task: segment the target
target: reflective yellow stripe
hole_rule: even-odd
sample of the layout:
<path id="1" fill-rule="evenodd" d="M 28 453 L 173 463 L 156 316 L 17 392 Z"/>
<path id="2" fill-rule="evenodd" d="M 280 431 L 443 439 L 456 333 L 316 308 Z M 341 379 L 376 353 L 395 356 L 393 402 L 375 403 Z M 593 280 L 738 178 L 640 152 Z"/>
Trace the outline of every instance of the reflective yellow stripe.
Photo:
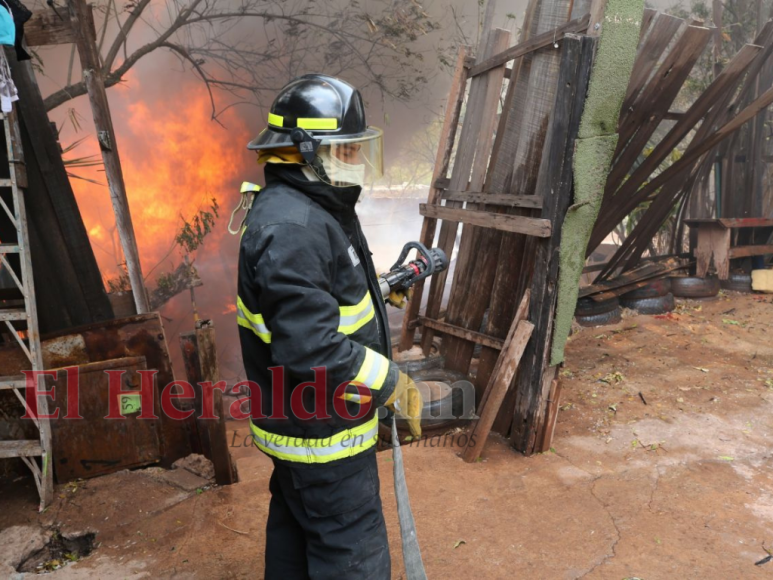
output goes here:
<path id="1" fill-rule="evenodd" d="M 253 331 L 261 340 L 267 344 L 271 342 L 271 332 L 265 324 L 264 320 L 261 314 L 253 314 L 248 310 L 239 296 L 237 296 L 237 323 L 243 327 Z"/>
<path id="2" fill-rule="evenodd" d="M 352 382 L 364 385 L 372 390 L 381 390 L 388 373 L 390 364 L 387 358 L 366 347 L 365 348 L 365 358 L 361 367 L 357 375 Z"/>
<path id="3" fill-rule="evenodd" d="M 375 309 L 368 291 L 363 299 L 357 304 L 352 306 L 339 306 L 340 318 L 338 331 L 349 336 L 367 324 L 375 315 Z"/>
<path id="4" fill-rule="evenodd" d="M 259 185 L 248 182 L 244 181 L 246 182 L 242 182 L 240 192 L 243 194 L 249 192 L 258 192 L 262 189 Z"/>
<path id="5" fill-rule="evenodd" d="M 297 127 L 309 130 L 338 130 L 338 120 L 334 118 L 297 118 L 296 128 Z M 268 124 L 278 127 L 284 127 L 284 117 L 272 113 L 268 113 Z"/>
<path id="6" fill-rule="evenodd" d="M 268 117 L 268 122 L 271 126 L 272 125 L 280 127 L 283 127 L 283 117 L 269 112 Z"/>
<path id="7" fill-rule="evenodd" d="M 334 118 L 299 118 L 297 121 L 297 127 L 310 130 L 338 130 L 338 121 Z"/>
<path id="8" fill-rule="evenodd" d="M 328 438 L 318 439 L 289 437 L 271 433 L 262 429 L 251 423 L 250 425 L 255 445 L 266 454 L 288 461 L 303 463 L 325 463 L 353 456 L 367 450 L 375 445 L 378 432 L 378 419 L 375 415 L 371 420 L 354 428 L 345 430 Z"/>

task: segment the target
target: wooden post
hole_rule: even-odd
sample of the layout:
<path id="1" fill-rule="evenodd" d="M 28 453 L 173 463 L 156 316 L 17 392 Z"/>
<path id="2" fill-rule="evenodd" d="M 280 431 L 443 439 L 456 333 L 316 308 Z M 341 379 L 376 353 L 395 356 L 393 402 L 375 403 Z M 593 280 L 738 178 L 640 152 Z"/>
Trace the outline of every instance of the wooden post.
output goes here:
<path id="1" fill-rule="evenodd" d="M 148 298 L 143 279 L 140 261 L 121 167 L 116 138 L 113 126 L 101 68 L 91 10 L 84 0 L 69 0 L 68 5 L 83 75 L 86 85 L 109 188 L 119 235 L 138 314 L 149 312 Z"/>
<path id="2" fill-rule="evenodd" d="M 229 485 L 238 481 L 235 463 L 233 463 L 228 446 L 226 430 L 226 419 L 223 407 L 222 391 L 215 389 L 211 390 L 213 401 L 210 405 L 205 402 L 202 382 L 218 383 L 219 377 L 214 327 L 209 319 L 197 322 L 195 332 L 180 334 L 180 341 L 188 382 L 193 386 L 197 436 L 192 436 L 192 447 L 194 451 L 202 454 L 213 463 L 216 483 L 220 485 Z M 201 416 L 205 406 L 214 411 L 216 419 L 202 419 Z"/>
<path id="3" fill-rule="evenodd" d="M 210 451 L 210 458 L 214 465 L 216 483 L 220 485 L 229 485 L 237 482 L 238 478 L 235 465 L 232 460 L 228 446 L 228 442 L 226 430 L 226 418 L 223 406 L 223 392 L 218 389 L 212 389 L 213 405 L 216 419 L 198 419 L 199 432 Z M 197 323 L 195 332 L 198 349 L 198 356 L 201 372 L 202 381 L 211 382 L 213 385 L 219 381 L 219 370 L 215 337 L 215 331 L 213 323 L 207 319 Z"/>

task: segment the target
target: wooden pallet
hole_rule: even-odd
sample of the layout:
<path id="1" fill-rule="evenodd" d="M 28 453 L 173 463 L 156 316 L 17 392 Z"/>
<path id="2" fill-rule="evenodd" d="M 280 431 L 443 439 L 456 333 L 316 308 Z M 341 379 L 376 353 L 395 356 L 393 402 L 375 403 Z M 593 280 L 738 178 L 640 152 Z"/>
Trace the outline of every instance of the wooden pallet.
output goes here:
<path id="1" fill-rule="evenodd" d="M 543 358 L 549 347 L 558 271 L 557 251 L 563 217 L 571 201 L 573 144 L 579 125 L 593 54 L 594 39 L 575 35 L 588 27 L 589 15 L 566 22 L 555 22 L 558 16 L 542 14 L 538 23 L 528 19 L 523 28 L 535 34 L 508 48 L 509 32 L 495 28 L 484 39 L 477 59 L 470 59 L 467 48 L 460 49 L 447 104 L 430 194 L 420 210 L 424 218 L 420 242 L 442 248 L 455 262 L 447 313 L 441 318 L 443 292 L 449 275 L 448 271 L 432 276 L 425 314 L 418 313 L 425 285 L 418 283 L 404 319 L 399 350 L 412 348 L 416 329 L 421 328 L 421 347 L 428 353 L 435 335 L 440 335 L 447 368 L 469 373 L 476 344 L 482 346 L 475 382 L 479 407 L 490 398 L 484 395 L 496 368 L 514 371 L 504 388 L 499 378 L 496 398 L 502 409 L 488 409 L 485 420 L 501 433 L 509 434 L 514 415 L 527 415 L 528 430 L 541 431 L 546 417 L 544 397 L 531 396 L 543 382 Z M 536 370 L 520 374 L 528 377 L 514 390 L 516 372 L 501 359 L 514 351 L 504 347 L 519 304 L 529 288 L 532 296 L 528 312 L 528 326 L 535 325 L 530 340 L 526 337 L 524 359 L 539 363 Z M 519 423 L 512 443 L 527 454 L 536 450 L 535 442 L 549 440 L 549 435 L 521 437 L 523 430 Z M 544 86 L 539 98 L 527 96 L 530 79 Z M 535 116 L 528 126 L 520 111 L 524 106 Z M 516 411 L 516 399 L 527 407 Z M 526 171 L 513 170 L 520 163 Z M 487 309 L 489 322 L 482 325 Z M 466 100 L 464 119 L 459 119 Z"/>

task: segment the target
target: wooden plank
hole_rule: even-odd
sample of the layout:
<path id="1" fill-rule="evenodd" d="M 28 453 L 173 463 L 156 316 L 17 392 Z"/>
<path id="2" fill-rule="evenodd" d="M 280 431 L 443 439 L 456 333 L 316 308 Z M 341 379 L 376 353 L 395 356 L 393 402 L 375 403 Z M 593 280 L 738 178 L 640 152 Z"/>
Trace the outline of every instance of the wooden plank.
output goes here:
<path id="1" fill-rule="evenodd" d="M 634 64 L 626 95 L 621 109 L 620 122 L 624 123 L 627 116 L 640 92 L 650 78 L 657 63 L 668 46 L 675 36 L 680 27 L 684 24 L 684 20 L 667 14 L 659 13 L 655 16 L 651 27 L 639 49 Z"/>
<path id="2" fill-rule="evenodd" d="M 651 80 L 641 92 L 639 96 L 630 106 L 631 111 L 619 127 L 620 136 L 617 147 L 615 165 L 621 167 L 614 174 L 610 173 L 610 178 L 607 183 L 611 193 L 617 188 L 621 179 L 619 175 L 631 167 L 657 128 L 674 101 L 696 62 L 710 39 L 710 30 L 702 27 L 689 26 L 669 53 Z"/>
<path id="3" fill-rule="evenodd" d="M 501 111 L 483 192 L 505 191 L 512 168 L 512 160 L 517 149 L 522 117 L 518 112 L 516 94 L 520 95 L 527 80 L 531 59 L 531 54 L 514 60 L 504 102 Z M 468 276 L 467 282 L 476 282 L 472 301 L 463 296 L 457 301 L 467 322 L 463 322 L 467 328 L 479 329 L 487 307 L 490 313 L 484 330 L 488 335 L 503 339 L 507 335 L 519 295 L 512 291 L 512 284 L 508 284 L 507 292 L 497 292 L 497 278 L 505 267 L 497 267 L 493 281 L 489 287 L 490 274 L 487 270 L 479 277 L 480 267 Z M 504 238 L 518 238 L 518 235 L 494 230 L 482 230 L 482 239 L 477 239 L 478 244 L 474 251 L 476 255 L 486 255 L 499 262 L 499 256 L 506 256 L 510 271 L 518 269 L 514 259 L 516 252 L 508 252 L 509 246 L 503 249 Z M 476 400 L 479 405 L 485 395 L 485 389 L 499 355 L 498 350 L 483 347 L 479 361 L 475 381 Z M 530 1 L 527 6 L 520 37 L 521 43 L 540 31 L 534 25 L 538 7 L 536 1 Z M 449 363 L 468 372 L 471 356 L 465 344 L 458 343 L 447 349 L 445 355 L 453 355 Z M 525 210 L 507 209 L 501 213 L 520 213 Z M 493 267 L 483 264 L 489 272 Z"/>
<path id="4" fill-rule="evenodd" d="M 731 248 L 729 255 L 731 259 L 754 256 L 773 254 L 773 245 L 754 245 L 750 246 L 744 246 Z"/>
<path id="5" fill-rule="evenodd" d="M 537 438 L 541 432 L 546 409 L 545 400 L 548 396 L 542 385 L 552 370 L 549 364 L 558 282 L 561 227 L 556 227 L 550 237 L 536 241 L 533 276 L 531 281 L 529 319 L 535 326 L 534 336 L 526 348 L 511 400 L 501 410 L 512 419 L 510 434 L 511 444 L 523 453 L 534 453 Z M 542 216 L 561 225 L 572 200 L 573 182 L 572 159 L 589 80 L 594 51 L 597 39 L 590 37 L 578 37 L 564 42 L 558 85 L 561 89 L 557 93 L 539 173 L 537 192 L 545 198 Z"/>
<path id="6" fill-rule="evenodd" d="M 681 158 L 633 194 L 623 197 L 613 206 L 602 206 L 603 219 L 596 223 L 589 247 L 600 242 L 604 235 L 642 202 L 659 192 L 655 200 L 618 251 L 610 260 L 607 268 L 601 273 L 601 278 L 612 276 L 617 266 L 625 260 L 623 268 L 628 267 L 642 254 L 655 231 L 666 218 L 677 198 L 682 197 L 692 190 L 692 185 L 700 176 L 707 177 L 711 162 L 708 158 L 695 173 L 695 165 L 702 156 L 724 141 L 731 134 L 773 102 L 773 89 L 769 90 L 735 116 L 730 118 L 753 86 L 754 75 L 758 74 L 765 61 L 773 51 L 773 21 L 767 23 L 755 42 L 761 42 L 765 49 L 759 53 L 747 71 L 746 78 L 734 106 L 729 106 L 736 92 L 728 91 L 706 117 Z M 715 126 L 721 126 L 717 131 L 710 132 Z"/>
<path id="7" fill-rule="evenodd" d="M 467 52 L 466 47 L 462 46 L 459 50 L 457 61 L 446 105 L 444 121 L 439 138 L 438 150 L 436 156 L 432 183 L 434 184 L 429 193 L 427 203 L 434 204 L 438 202 L 441 189 L 448 185 L 436 185 L 440 180 L 447 180 L 450 185 L 450 180 L 444 177 L 447 173 L 461 111 L 467 75 L 467 70 L 464 65 Z M 424 279 L 413 285 L 413 296 L 406 308 L 398 349 L 402 351 L 412 348 L 414 343 L 416 319 L 421 305 L 424 287 Z M 427 247 L 432 247 L 434 242 L 437 220 L 430 218 L 424 218 L 419 240 Z"/>
<path id="8" fill-rule="evenodd" d="M 636 268 L 629 271 L 614 279 L 597 283 L 581 288 L 578 295 L 580 298 L 604 292 L 643 280 L 656 278 L 668 271 L 670 267 L 677 265 L 675 261 L 671 262 L 667 261 L 665 265 L 660 263 L 648 263 L 642 264 Z"/>
<path id="9" fill-rule="evenodd" d="M 466 223 L 482 227 L 523 234 L 539 237 L 550 237 L 552 226 L 549 219 L 534 218 L 458 208 L 420 204 L 420 214 L 426 216 L 456 222 Z"/>
<path id="10" fill-rule="evenodd" d="M 644 38 L 650 30 L 654 20 L 658 14 L 660 14 L 657 10 L 649 8 L 645 8 L 643 12 L 641 25 L 640 30 L 640 37 L 639 42 L 641 43 Z"/>
<path id="11" fill-rule="evenodd" d="M 717 104 L 719 99 L 726 91 L 734 89 L 741 80 L 744 73 L 763 47 L 751 45 L 745 45 L 735 56 L 723 71 L 695 101 L 689 109 L 671 129 L 663 139 L 658 142 L 654 149 L 630 175 L 624 182 L 615 195 L 627 196 L 635 192 L 672 152 L 676 146 L 680 143 L 713 106 Z M 620 182 L 631 169 L 620 162 L 610 173 L 608 182 L 612 184 Z"/>
<path id="12" fill-rule="evenodd" d="M 602 279 L 614 276 L 616 272 L 630 268 L 636 263 L 646 249 L 652 237 L 671 211 L 672 207 L 691 192 L 695 183 L 704 182 L 709 178 L 714 155 L 707 156 L 695 170 L 695 161 L 682 167 L 678 172 L 671 176 L 671 182 L 658 189 L 656 199 L 652 202 L 629 236 L 611 259 L 599 278 Z M 762 31 L 755 39 L 755 45 L 766 47 L 757 56 L 746 72 L 746 78 L 740 92 L 729 90 L 720 96 L 704 118 L 687 148 L 687 153 L 692 151 L 706 140 L 714 128 L 728 122 L 749 94 L 753 86 L 753 80 L 773 51 L 773 21 L 765 24 Z M 597 221 L 589 246 L 589 252 L 637 205 L 628 205 L 635 193 L 631 192 L 630 196 L 614 197 L 619 203 L 602 205 L 602 218 Z M 726 148 L 731 143 L 724 143 L 721 147 Z M 734 105 L 730 106 L 737 93 Z M 691 239 L 695 239 L 697 244 L 697 238 L 694 234 Z"/>
<path id="13" fill-rule="evenodd" d="M 553 29 L 533 37 L 501 52 L 472 67 L 468 76 L 474 77 L 501 65 L 539 49 L 554 45 L 557 41 L 562 40 L 567 33 L 578 33 L 587 30 L 590 15 L 585 15 Z"/>
<path id="14" fill-rule="evenodd" d="M 498 100 L 502 86 L 504 64 L 498 69 L 493 70 L 471 79 L 468 100 L 457 151 L 454 161 L 449 189 L 455 191 L 466 190 L 474 170 L 474 163 L 486 165 L 487 157 L 478 153 L 479 140 L 488 140 L 492 136 L 488 133 L 480 130 L 489 124 L 485 121 L 496 116 Z M 443 293 L 448 273 L 447 269 L 432 276 L 426 311 L 427 318 L 437 319 L 441 308 Z M 438 239 L 438 246 L 445 251 L 448 256 L 452 254 L 460 223 L 444 219 Z M 483 60 L 497 51 L 497 44 L 507 38 L 500 34 L 495 35 L 491 33 L 478 59 Z M 428 355 L 432 345 L 433 333 L 430 329 L 422 334 L 422 351 Z M 449 201 L 445 207 L 460 208 L 462 203 Z M 480 175 L 480 171 L 475 171 L 476 175 Z"/>
<path id="15" fill-rule="evenodd" d="M 38 440 L 5 440 L 0 442 L 0 459 L 5 458 L 12 458 L 38 456 L 42 455 L 42 449 Z"/>
<path id="16" fill-rule="evenodd" d="M 446 190 L 441 193 L 441 198 L 448 200 L 472 203 L 482 203 L 486 205 L 491 205 L 509 207 L 516 207 L 538 209 L 542 207 L 543 200 L 540 196 L 532 195 L 497 194 L 493 193 L 466 191 L 450 191 Z"/>
<path id="17" fill-rule="evenodd" d="M 773 227 L 773 218 L 750 217 L 752 218 L 721 218 L 718 220 L 725 228 L 746 228 L 769 227 Z"/>
<path id="18" fill-rule="evenodd" d="M 65 10 L 60 9 L 58 13 L 51 9 L 34 10 L 32 16 L 24 25 L 24 39 L 29 47 L 75 43 L 75 37 L 70 16 Z"/>
<path id="19" fill-rule="evenodd" d="M 546 401 L 547 405 L 544 428 L 540 435 L 536 445 L 536 452 L 541 453 L 549 451 L 553 437 L 557 420 L 560 402 L 561 384 L 560 379 L 555 372 L 556 377 L 552 379 L 548 397 Z"/>
<path id="20" fill-rule="evenodd" d="M 554 110 L 555 95 L 559 88 L 558 79 L 561 59 L 567 40 L 566 36 L 560 51 L 541 51 L 521 57 L 518 80 L 515 86 L 505 125 L 500 125 L 499 133 L 503 134 L 496 164 L 488 177 L 486 191 L 516 191 L 521 194 L 534 194 L 537 190 L 538 175 L 548 129 Z M 469 277 L 467 293 L 458 304 L 466 309 L 466 303 L 483 303 L 483 308 L 488 307 L 489 313 L 485 332 L 495 336 L 505 336 L 519 301 L 530 282 L 533 269 L 535 239 L 511 232 L 488 231 L 479 253 L 497 255 L 498 261 L 490 299 L 485 299 L 489 291 L 480 292 L 476 284 L 479 279 L 487 279 L 487 273 L 482 264 L 477 264 L 474 275 Z M 544 33 L 564 23 L 568 14 L 578 17 L 588 11 L 577 2 L 530 2 L 530 6 L 536 5 L 529 24 L 524 20 L 524 31 L 532 35 Z M 479 362 L 476 380 L 476 393 L 483 392 L 496 363 L 496 353 L 483 349 Z M 531 216 L 536 212 L 512 207 L 504 212 L 512 215 Z M 467 328 L 480 324 L 480 319 L 471 318 Z M 507 413 L 512 417 L 508 402 L 511 390 L 506 398 Z M 496 420 L 493 429 L 503 432 Z M 450 353 L 446 353 L 447 364 L 451 363 Z M 508 417 L 506 429 L 511 421 Z"/>
<path id="21" fill-rule="evenodd" d="M 505 256 L 509 268 L 497 267 L 493 283 L 489 288 L 490 273 L 486 271 L 479 277 L 480 267 L 468 277 L 468 282 L 476 282 L 472 301 L 463 296 L 457 302 L 469 322 L 464 326 L 479 329 L 486 309 L 490 309 L 484 333 L 504 339 L 508 333 L 519 295 L 513 292 L 513 284 L 503 283 L 508 286 L 505 292 L 496 292 L 503 285 L 497 281 L 503 270 L 512 271 L 513 275 L 518 275 L 517 251 L 504 246 L 506 238 L 509 243 L 520 235 L 492 230 L 483 230 L 483 239 L 474 250 L 477 255 L 489 255 L 500 261 L 500 256 Z M 507 191 L 513 163 L 518 146 L 523 116 L 519 108 L 519 102 L 527 88 L 529 75 L 534 54 L 515 59 L 500 117 L 484 187 L 485 192 Z M 564 22 L 539 22 L 539 3 L 531 0 L 527 5 L 520 36 L 521 43 Z M 479 405 L 500 351 L 483 347 L 475 380 L 476 397 Z M 451 363 L 468 370 L 467 355 L 462 344 L 457 344 L 453 351 Z M 501 213 L 524 213 L 519 209 L 508 209 Z"/>
<path id="22" fill-rule="evenodd" d="M 530 299 L 530 290 L 526 289 L 511 322 L 510 328 L 506 337 L 509 336 L 520 321 L 525 320 L 529 313 Z M 488 379 L 485 386 L 482 390 L 482 394 L 476 406 L 478 408 L 484 408 L 491 393 L 489 386 L 491 377 L 500 360 L 499 352 L 498 352 L 495 363 L 488 375 Z M 498 351 L 502 350 L 501 347 Z"/>
<path id="23" fill-rule="evenodd" d="M 444 322 L 419 316 L 418 320 L 418 324 L 427 328 L 430 328 L 440 333 L 455 337 L 477 344 L 498 350 L 502 350 L 503 341 L 487 335 L 469 330 Z"/>
<path id="24" fill-rule="evenodd" d="M 450 292 L 446 318 L 449 322 L 471 330 L 479 331 L 486 307 L 487 297 L 492 285 L 498 256 L 482 247 L 483 240 L 496 232 L 480 228 L 468 223 L 463 226 L 455 266 L 455 273 Z M 478 155 L 473 165 L 469 183 L 467 188 L 472 191 L 490 191 L 485 182 L 493 155 L 494 138 L 500 118 L 497 113 L 500 107 L 502 88 L 502 80 L 497 73 L 503 69 L 494 69 L 489 74 L 490 84 L 487 90 L 487 97 L 484 103 L 484 120 L 479 129 L 483 136 L 478 145 Z M 443 342 L 443 353 L 446 359 L 446 368 L 467 374 L 472 358 L 474 346 L 468 342 L 457 340 L 453 337 L 447 337 Z M 473 298 L 469 298 L 468 287 L 471 280 L 475 280 L 476 292 Z M 478 210 L 479 203 L 467 203 L 467 210 Z M 502 46 L 506 47 L 509 43 L 509 34 Z"/>
<path id="25" fill-rule="evenodd" d="M 733 133 L 763 110 L 773 103 L 773 88 L 767 91 L 740 112 L 736 116 L 686 152 L 682 157 L 654 178 L 637 192 L 635 196 L 631 196 L 620 212 L 626 215 L 632 210 L 671 179 L 690 167 L 706 153 Z"/>
<path id="26" fill-rule="evenodd" d="M 480 418 L 474 422 L 468 444 L 462 454 L 464 461 L 469 463 L 475 462 L 480 455 L 490 433 L 492 426 L 515 375 L 527 344 L 533 333 L 534 325 L 527 321 L 522 320 L 513 323 L 513 331 L 506 341 L 499 359 L 498 364 L 491 376 L 489 389 L 490 393 L 485 406 L 480 413 Z"/>

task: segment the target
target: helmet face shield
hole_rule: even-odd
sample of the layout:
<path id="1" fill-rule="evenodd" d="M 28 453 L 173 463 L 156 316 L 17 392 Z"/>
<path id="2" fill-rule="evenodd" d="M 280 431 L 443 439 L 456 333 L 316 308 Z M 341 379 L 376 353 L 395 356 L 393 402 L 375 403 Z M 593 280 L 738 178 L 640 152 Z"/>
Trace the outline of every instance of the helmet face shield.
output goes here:
<path id="1" fill-rule="evenodd" d="M 337 187 L 358 186 L 363 187 L 372 183 L 383 176 L 383 131 L 374 127 L 369 127 L 366 131 L 360 135 L 344 137 L 331 137 L 323 139 L 318 155 L 321 159 L 326 176 L 318 176 L 324 181 Z"/>

